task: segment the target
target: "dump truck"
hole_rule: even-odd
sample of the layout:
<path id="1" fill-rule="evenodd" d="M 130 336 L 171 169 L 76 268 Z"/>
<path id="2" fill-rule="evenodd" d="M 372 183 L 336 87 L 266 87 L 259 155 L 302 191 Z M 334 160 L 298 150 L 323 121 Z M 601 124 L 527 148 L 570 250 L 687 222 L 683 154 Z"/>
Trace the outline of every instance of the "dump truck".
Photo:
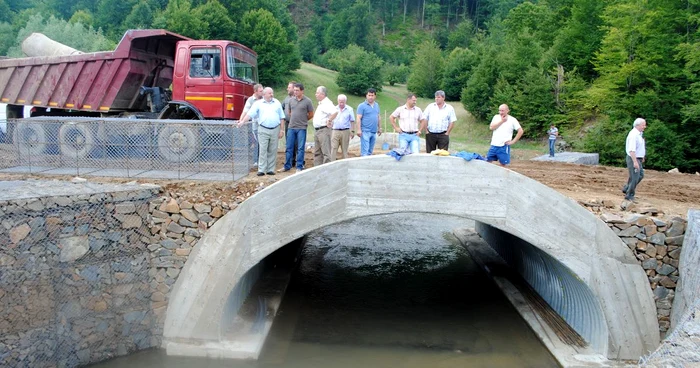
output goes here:
<path id="1" fill-rule="evenodd" d="M 88 156 L 95 141 L 109 142 L 119 130 L 120 119 L 157 119 L 162 122 L 151 135 L 164 145 L 188 146 L 202 139 L 205 132 L 168 127 L 168 120 L 238 120 L 247 97 L 253 94 L 253 87 L 257 82 L 257 54 L 247 47 L 236 42 L 221 40 L 195 40 L 161 29 L 144 30 L 127 30 L 114 51 L 82 53 L 44 37 L 32 35 L 22 45 L 34 57 L 0 59 L 0 102 L 6 104 L 7 136 L 9 141 L 28 142 L 26 150 L 34 154 L 45 154 L 53 147 L 59 147 L 60 153 L 78 157 Z M 15 120 L 24 118 L 25 106 L 32 106 L 31 116 L 77 117 L 103 119 L 99 124 L 53 124 L 54 132 L 43 131 L 50 128 Z M 173 156 L 166 147 L 159 153 L 167 160 L 191 160 L 196 153 L 187 153 L 184 158 L 181 150 Z M 131 131 L 129 135 L 136 136 L 143 132 Z"/>

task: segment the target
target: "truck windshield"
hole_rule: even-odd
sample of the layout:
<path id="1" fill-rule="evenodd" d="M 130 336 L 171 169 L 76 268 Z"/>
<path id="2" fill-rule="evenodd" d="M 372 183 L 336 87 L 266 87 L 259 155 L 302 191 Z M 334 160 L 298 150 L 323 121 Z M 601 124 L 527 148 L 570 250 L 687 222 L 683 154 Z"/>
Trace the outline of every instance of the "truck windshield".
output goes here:
<path id="1" fill-rule="evenodd" d="M 190 71 L 190 77 L 199 78 L 214 78 L 219 76 L 221 71 L 220 70 L 221 50 L 218 48 L 196 48 L 191 50 Z M 209 66 L 205 70 L 204 66 Z"/>
<path id="2" fill-rule="evenodd" d="M 227 60 L 227 73 L 229 77 L 241 80 L 250 83 L 257 83 L 257 74 L 256 57 L 252 54 L 239 48 L 232 46 L 228 46 L 226 54 Z"/>

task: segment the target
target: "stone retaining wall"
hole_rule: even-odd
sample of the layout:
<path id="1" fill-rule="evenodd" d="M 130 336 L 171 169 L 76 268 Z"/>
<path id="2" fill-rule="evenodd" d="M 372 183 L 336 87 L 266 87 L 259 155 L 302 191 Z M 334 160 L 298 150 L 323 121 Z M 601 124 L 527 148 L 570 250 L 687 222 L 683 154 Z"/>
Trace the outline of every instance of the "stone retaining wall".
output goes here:
<path id="1" fill-rule="evenodd" d="M 159 192 L 156 186 L 108 186 L 105 193 L 91 184 L 55 184 L 62 187 L 52 191 L 50 183 L 44 186 L 36 184 L 47 192 L 66 193 L 65 195 L 32 197 L 37 191 L 33 188 L 20 199 L 0 199 L 0 366 L 17 367 L 73 367 L 103 360 L 153 346 L 158 342 L 153 337 L 155 321 L 152 316 L 150 302 L 148 235 L 148 202 Z"/>
<path id="2" fill-rule="evenodd" d="M 622 240 L 634 253 L 647 275 L 656 303 L 659 326 L 662 339 L 671 326 L 671 311 L 679 278 L 679 263 L 687 221 L 679 217 L 661 218 L 639 214 L 631 214 L 623 218 L 617 214 L 603 213 L 600 217 Z"/>
<path id="3" fill-rule="evenodd" d="M 149 222 L 150 232 L 148 249 L 150 253 L 152 267 L 149 272 L 150 282 L 153 292 L 151 296 L 151 307 L 156 320 L 156 325 L 154 331 L 158 346 L 160 346 L 167 307 L 171 289 L 194 246 L 204 233 L 208 229 L 220 218 L 230 210 L 236 207 L 236 202 L 230 205 L 225 202 L 208 200 L 192 203 L 185 199 L 178 199 L 168 196 L 162 196 L 149 202 Z"/>

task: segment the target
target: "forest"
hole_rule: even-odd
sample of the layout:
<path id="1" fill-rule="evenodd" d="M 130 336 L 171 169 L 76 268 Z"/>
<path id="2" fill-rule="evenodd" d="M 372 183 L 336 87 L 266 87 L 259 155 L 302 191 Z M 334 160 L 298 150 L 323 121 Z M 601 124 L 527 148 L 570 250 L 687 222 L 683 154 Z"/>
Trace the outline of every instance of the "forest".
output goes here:
<path id="1" fill-rule="evenodd" d="M 0 56 L 21 57 L 20 42 L 32 32 L 41 32 L 58 41 L 86 52 L 112 49 L 127 29 L 162 28 L 196 39 L 227 39 L 245 44 L 258 52 L 261 83 L 280 87 L 303 60 L 338 71 L 338 86 L 358 96 L 369 86 L 380 89 L 383 84 L 406 83 L 409 90 L 427 98 L 441 88 L 451 101 L 459 101 L 481 122 L 487 123 L 498 105 L 506 102 L 526 130 L 526 137 L 541 138 L 551 123 L 556 124 L 574 150 L 600 153 L 601 164 L 623 165 L 624 141 L 636 116 L 646 118 L 647 166 L 665 170 L 676 167 L 685 172 L 700 171 L 700 148 L 695 143 L 700 137 L 700 0 L 528 0 L 165 0 L 0 0 Z"/>

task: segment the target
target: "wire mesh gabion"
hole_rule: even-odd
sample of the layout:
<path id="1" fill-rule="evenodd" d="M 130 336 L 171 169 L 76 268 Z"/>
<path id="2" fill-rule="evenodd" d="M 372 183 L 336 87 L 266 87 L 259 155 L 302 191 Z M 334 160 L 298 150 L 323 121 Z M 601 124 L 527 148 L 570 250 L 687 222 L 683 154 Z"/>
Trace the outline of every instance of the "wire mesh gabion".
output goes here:
<path id="1" fill-rule="evenodd" d="M 148 204 L 158 193 L 158 189 L 138 189 L 127 192 L 101 192 L 32 198 L 0 200 L 0 367 L 76 367 L 151 347 L 157 342 L 154 333 L 155 318 L 152 307 L 151 264 L 148 247 Z"/>
<path id="2" fill-rule="evenodd" d="M 647 356 L 642 357 L 639 362 L 642 367 L 674 368 L 689 367 L 700 367 L 700 299 L 697 299 L 687 310 L 685 314 L 679 321 L 671 334 L 664 339 L 659 347 L 652 353 Z"/>
<path id="3" fill-rule="evenodd" d="M 249 123 L 239 127 L 231 121 L 154 120 L 136 119 L 110 119 L 51 117 L 7 120 L 5 134 L 0 146 L 4 159 L 0 165 L 3 172 L 41 173 L 48 174 L 108 176 L 138 178 L 236 180 L 247 175 L 257 160 L 257 142 Z"/>

